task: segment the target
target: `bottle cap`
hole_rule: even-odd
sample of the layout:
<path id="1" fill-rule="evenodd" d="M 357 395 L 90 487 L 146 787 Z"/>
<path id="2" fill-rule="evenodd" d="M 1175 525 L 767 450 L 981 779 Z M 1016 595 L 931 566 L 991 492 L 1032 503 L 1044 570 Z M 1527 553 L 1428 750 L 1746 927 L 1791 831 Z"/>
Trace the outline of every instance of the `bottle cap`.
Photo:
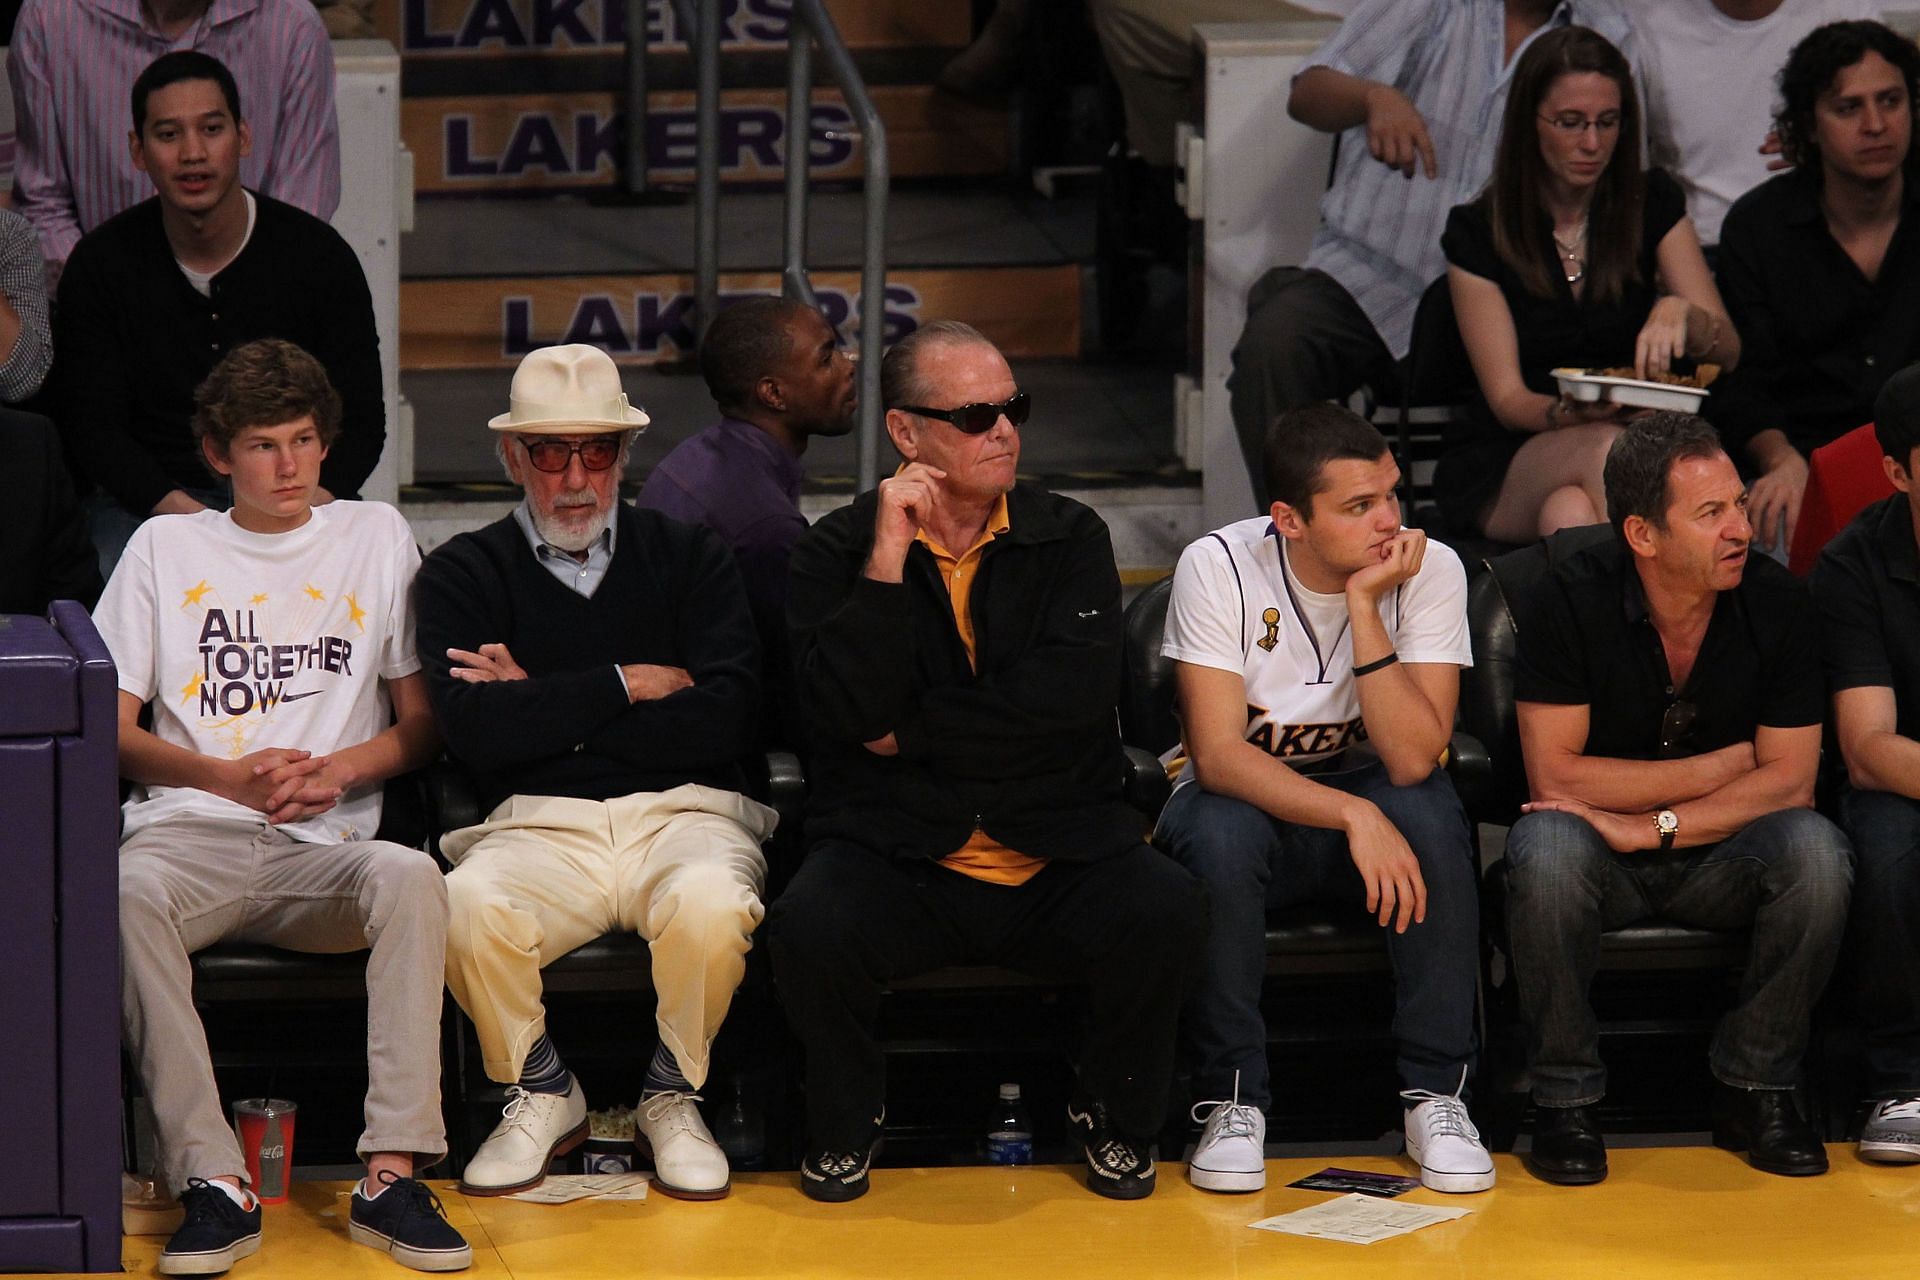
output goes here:
<path id="1" fill-rule="evenodd" d="M 999 1098 L 1004 1101 L 1012 1101 L 1019 1100 L 1021 1096 L 1021 1090 L 1018 1083 L 1004 1083 L 999 1086 Z"/>

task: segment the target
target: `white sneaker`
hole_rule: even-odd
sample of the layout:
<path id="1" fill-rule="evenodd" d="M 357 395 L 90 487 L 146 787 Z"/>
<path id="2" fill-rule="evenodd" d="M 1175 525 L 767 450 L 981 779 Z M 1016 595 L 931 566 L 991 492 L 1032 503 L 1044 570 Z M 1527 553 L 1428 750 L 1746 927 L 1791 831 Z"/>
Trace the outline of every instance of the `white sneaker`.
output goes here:
<path id="1" fill-rule="evenodd" d="M 1493 1187 L 1496 1178 L 1493 1163 L 1460 1097 L 1467 1075 L 1463 1068 L 1461 1084 L 1451 1096 L 1424 1090 L 1403 1090 L 1400 1097 L 1418 1104 L 1405 1115 L 1405 1141 L 1407 1153 L 1419 1164 L 1421 1184 L 1432 1190 L 1450 1193 L 1478 1192 Z"/>
<path id="2" fill-rule="evenodd" d="M 1868 1113 L 1858 1143 L 1858 1154 L 1863 1159 L 1876 1162 L 1905 1164 L 1920 1163 L 1920 1096 L 1875 1101 Z"/>
<path id="3" fill-rule="evenodd" d="M 655 1170 L 652 1185 L 662 1192 L 681 1199 L 706 1200 L 725 1197 L 730 1189 L 730 1170 L 726 1155 L 716 1143 L 695 1105 L 700 1096 L 691 1092 L 669 1091 L 643 1097 L 634 1115 L 636 1146 L 644 1157 L 650 1157 Z"/>
<path id="4" fill-rule="evenodd" d="M 1189 1114 L 1204 1126 L 1188 1165 L 1189 1180 L 1197 1187 L 1210 1191 L 1240 1193 L 1262 1190 L 1265 1184 L 1264 1148 L 1266 1127 L 1265 1118 L 1259 1109 L 1238 1103 L 1238 1072 L 1231 1101 L 1197 1102 Z"/>
<path id="5" fill-rule="evenodd" d="M 545 1178 L 550 1161 L 578 1147 L 588 1136 L 587 1109 L 581 1087 L 576 1077 L 565 1095 L 531 1092 L 517 1085 L 510 1086 L 502 1119 L 469 1162 L 458 1185 L 463 1194 L 485 1196 L 503 1195 L 533 1187 Z"/>

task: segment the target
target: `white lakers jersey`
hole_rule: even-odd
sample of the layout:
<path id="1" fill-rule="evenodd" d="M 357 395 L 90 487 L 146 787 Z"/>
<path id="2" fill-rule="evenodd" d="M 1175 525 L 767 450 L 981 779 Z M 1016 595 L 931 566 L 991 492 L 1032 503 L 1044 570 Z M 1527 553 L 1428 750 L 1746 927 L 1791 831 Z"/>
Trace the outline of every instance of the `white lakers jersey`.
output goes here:
<path id="1" fill-rule="evenodd" d="M 1286 556 L 1287 542 L 1264 516 L 1234 523 L 1201 538 L 1184 550 L 1175 574 L 1162 650 L 1166 658 L 1241 674 L 1246 688 L 1246 739 L 1294 768 L 1328 767 L 1366 738 L 1353 674 L 1350 620 L 1344 594 L 1312 593 L 1293 574 Z M 1450 547 L 1429 540 L 1419 573 L 1379 601 L 1381 618 L 1401 662 L 1472 665 L 1466 617 L 1466 579 L 1459 557 Z M 1192 770 L 1182 770 L 1176 786 L 1191 781 Z"/>

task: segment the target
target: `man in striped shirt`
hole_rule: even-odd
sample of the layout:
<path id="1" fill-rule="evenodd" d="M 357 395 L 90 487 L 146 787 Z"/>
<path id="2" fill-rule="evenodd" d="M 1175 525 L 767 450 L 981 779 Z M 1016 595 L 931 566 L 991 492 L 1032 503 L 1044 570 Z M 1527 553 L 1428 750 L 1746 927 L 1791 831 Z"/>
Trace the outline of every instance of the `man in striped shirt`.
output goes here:
<path id="1" fill-rule="evenodd" d="M 1490 174 L 1511 72 L 1521 52 L 1542 29 L 1574 24 L 1595 28 L 1633 61 L 1635 50 L 1622 0 L 1362 0 L 1294 79 L 1287 110 L 1297 121 L 1340 136 L 1334 176 L 1321 206 L 1323 223 L 1304 264 L 1270 269 L 1249 291 L 1247 325 L 1235 348 L 1229 386 L 1236 428 L 1261 505 L 1269 503 L 1261 460 L 1266 433 L 1281 411 L 1320 399 L 1344 400 L 1362 385 L 1390 389 L 1398 384 L 1396 365 L 1408 352 L 1415 308 L 1424 289 L 1445 271 L 1438 241 L 1449 209 L 1476 197 Z"/>
<path id="2" fill-rule="evenodd" d="M 15 207 L 34 224 L 51 271 L 57 273 L 81 235 L 154 193 L 152 183 L 132 163 L 125 124 L 128 95 L 140 71 L 166 52 L 190 49 L 208 53 L 230 68 L 248 105 L 254 149 L 240 166 L 241 185 L 329 220 L 339 202 L 340 162 L 333 59 L 325 28 L 310 0 L 23 0 L 10 51 L 10 73 L 18 133 Z"/>

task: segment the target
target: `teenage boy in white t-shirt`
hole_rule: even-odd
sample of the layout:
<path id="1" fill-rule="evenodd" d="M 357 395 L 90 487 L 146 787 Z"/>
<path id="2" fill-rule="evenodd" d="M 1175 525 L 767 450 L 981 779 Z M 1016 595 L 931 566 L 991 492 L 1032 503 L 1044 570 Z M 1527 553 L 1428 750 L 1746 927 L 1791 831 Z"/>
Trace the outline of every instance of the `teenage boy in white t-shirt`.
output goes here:
<path id="1" fill-rule="evenodd" d="M 425 764 L 439 748 L 414 647 L 410 592 L 420 558 L 406 522 L 391 506 L 343 501 L 313 507 L 322 461 L 339 429 L 340 401 L 318 362 L 292 343 L 270 339 L 236 347 L 198 389 L 193 428 L 208 467 L 232 486 L 232 510 L 155 517 L 134 533 L 94 616 L 118 667 L 121 772 L 134 785 L 123 809 L 119 904 L 124 1038 L 154 1108 L 165 1176 L 187 1213 L 157 1264 L 164 1275 L 217 1275 L 260 1248 L 260 1210 L 215 1087 L 203 1031 L 192 1005 L 190 954 L 227 938 L 319 953 L 370 948 L 366 1129 L 357 1145 L 368 1171 L 350 1200 L 349 1235 L 421 1271 L 468 1266 L 472 1253 L 413 1170 L 447 1151 L 440 1112 L 438 1035 L 447 907 L 441 874 L 424 852 L 375 839 L 384 780 Z"/>
<path id="2" fill-rule="evenodd" d="M 1175 575 L 1162 653 L 1174 660 L 1185 758 L 1154 842 L 1209 885 L 1213 919 L 1204 962 L 1186 1013 L 1199 1096 L 1214 1099 L 1188 1172 L 1195 1185 L 1215 1191 L 1254 1191 L 1264 1186 L 1264 1110 L 1271 1101 L 1260 995 L 1267 909 L 1318 900 L 1367 909 L 1385 930 L 1397 988 L 1394 1024 L 1408 1148 L 1427 1187 L 1455 1193 L 1488 1189 L 1495 1171 L 1461 1098 L 1476 1051 L 1477 891 L 1469 826 L 1451 783 L 1437 765 L 1451 736 L 1461 668 L 1471 664 L 1462 564 L 1452 550 L 1400 525 L 1397 463 L 1377 429 L 1342 407 L 1320 402 L 1281 414 L 1266 440 L 1265 467 L 1274 502 L 1269 514 L 1211 532 L 1184 551 Z"/>

